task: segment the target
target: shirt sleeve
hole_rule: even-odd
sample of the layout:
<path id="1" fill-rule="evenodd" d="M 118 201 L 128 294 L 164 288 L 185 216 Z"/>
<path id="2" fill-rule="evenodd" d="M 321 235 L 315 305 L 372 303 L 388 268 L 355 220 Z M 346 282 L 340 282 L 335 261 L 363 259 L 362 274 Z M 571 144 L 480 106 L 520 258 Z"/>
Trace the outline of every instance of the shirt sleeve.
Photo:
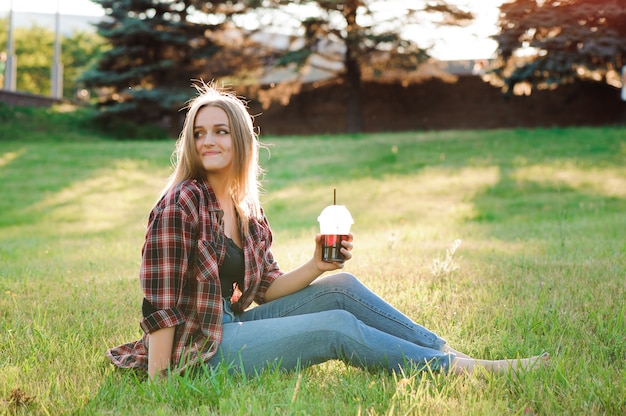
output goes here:
<path id="1" fill-rule="evenodd" d="M 255 296 L 255 302 L 261 304 L 265 302 L 265 293 L 274 280 L 283 274 L 278 264 L 275 260 L 271 250 L 272 241 L 273 239 L 271 230 L 267 218 L 264 217 L 262 223 L 267 231 L 267 236 L 265 240 L 265 251 L 263 259 L 261 280 L 257 294 Z"/>
<path id="2" fill-rule="evenodd" d="M 140 325 L 145 333 L 150 333 L 162 328 L 171 327 L 181 324 L 184 320 L 183 314 L 178 306 L 182 290 L 189 266 L 189 256 L 193 251 L 192 225 L 177 202 L 172 201 L 164 206 L 156 208 L 152 213 L 146 234 L 146 239 L 142 253 L 142 262 L 140 272 L 140 280 L 146 301 L 150 303 L 156 310 L 141 320 Z"/>
<path id="3" fill-rule="evenodd" d="M 267 290 L 273 281 L 284 273 L 280 269 L 278 263 L 274 259 L 272 252 L 268 249 L 265 255 L 265 265 L 264 271 L 257 294 L 254 300 L 259 304 L 265 303 L 265 294 Z"/>

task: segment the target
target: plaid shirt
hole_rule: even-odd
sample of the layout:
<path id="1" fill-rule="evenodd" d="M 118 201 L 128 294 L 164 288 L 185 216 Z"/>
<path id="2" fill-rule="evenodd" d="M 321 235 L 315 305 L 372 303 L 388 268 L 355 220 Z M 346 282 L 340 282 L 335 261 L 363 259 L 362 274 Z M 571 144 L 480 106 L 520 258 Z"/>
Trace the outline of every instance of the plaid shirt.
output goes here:
<path id="1" fill-rule="evenodd" d="M 141 320 L 140 325 L 145 335 L 139 340 L 107 350 L 107 355 L 117 367 L 148 369 L 148 334 L 162 328 L 176 327 L 171 360 L 172 367 L 180 370 L 201 360 L 207 361 L 214 355 L 221 341 L 222 331 L 223 308 L 218 268 L 224 260 L 226 249 L 222 218 L 223 214 L 216 197 L 209 185 L 205 181 L 185 180 L 172 189 L 156 204 L 150 214 L 142 256 L 140 279 L 145 298 L 158 310 Z M 266 290 L 275 279 L 282 274 L 270 250 L 272 235 L 267 219 L 263 216 L 261 220 L 251 218 L 248 236 L 244 238 L 243 245 L 245 264 L 244 286 L 240 297 L 233 305 L 233 310 L 244 310 L 254 302 L 263 303 Z"/>

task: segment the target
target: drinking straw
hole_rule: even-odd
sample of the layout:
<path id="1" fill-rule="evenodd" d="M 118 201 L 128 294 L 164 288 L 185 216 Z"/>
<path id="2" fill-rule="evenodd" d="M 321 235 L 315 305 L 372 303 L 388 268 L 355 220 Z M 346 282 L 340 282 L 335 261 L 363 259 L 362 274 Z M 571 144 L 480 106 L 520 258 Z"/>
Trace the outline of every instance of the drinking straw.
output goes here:
<path id="1" fill-rule="evenodd" d="M 334 188 L 333 191 L 333 205 L 337 206 L 336 205 L 336 188 Z M 337 214 L 336 210 L 334 211 L 333 212 L 334 216 L 336 217 Z M 336 220 L 336 218 L 335 217 L 335 222 Z"/>

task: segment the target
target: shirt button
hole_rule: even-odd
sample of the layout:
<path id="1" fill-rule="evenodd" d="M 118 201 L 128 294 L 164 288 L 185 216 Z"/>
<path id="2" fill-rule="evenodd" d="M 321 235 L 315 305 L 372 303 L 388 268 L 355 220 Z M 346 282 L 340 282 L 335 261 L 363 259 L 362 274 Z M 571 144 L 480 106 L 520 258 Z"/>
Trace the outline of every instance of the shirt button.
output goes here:
<path id="1" fill-rule="evenodd" d="M 209 242 L 208 244 L 208 241 L 204 240 L 206 241 L 203 241 L 203 244 L 206 246 L 208 246 Z"/>

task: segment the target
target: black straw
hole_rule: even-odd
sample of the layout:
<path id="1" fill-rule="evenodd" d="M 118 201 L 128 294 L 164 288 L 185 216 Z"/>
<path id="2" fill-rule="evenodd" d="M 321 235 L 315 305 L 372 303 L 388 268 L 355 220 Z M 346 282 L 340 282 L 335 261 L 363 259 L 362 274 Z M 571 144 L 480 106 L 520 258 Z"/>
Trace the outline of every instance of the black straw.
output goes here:
<path id="1" fill-rule="evenodd" d="M 334 194 L 333 205 L 336 205 L 336 188 L 334 188 Z"/>

